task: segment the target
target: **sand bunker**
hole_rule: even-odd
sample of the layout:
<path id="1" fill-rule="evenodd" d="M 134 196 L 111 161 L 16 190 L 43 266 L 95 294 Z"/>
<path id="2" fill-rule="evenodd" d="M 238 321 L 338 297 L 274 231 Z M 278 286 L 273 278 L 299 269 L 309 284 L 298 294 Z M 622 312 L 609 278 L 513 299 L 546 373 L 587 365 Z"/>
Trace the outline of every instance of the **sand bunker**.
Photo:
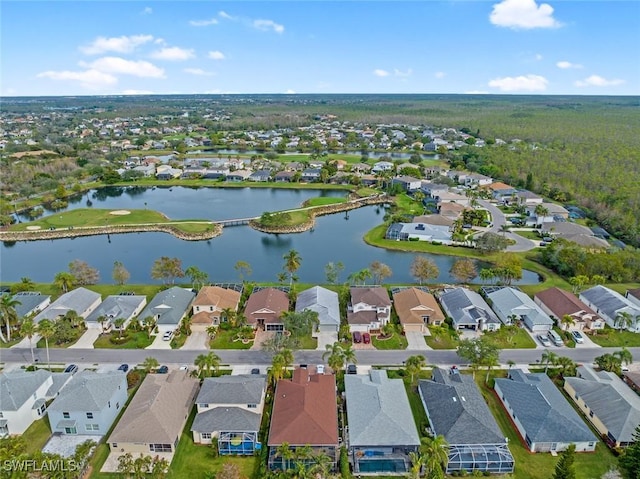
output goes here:
<path id="1" fill-rule="evenodd" d="M 111 215 L 115 215 L 120 216 L 127 215 L 131 214 L 131 212 L 127 210 L 115 210 L 110 212 Z"/>
<path id="2" fill-rule="evenodd" d="M 26 229 L 31 231 L 40 230 L 41 228 L 41 226 L 31 225 L 33 226 L 27 226 Z"/>

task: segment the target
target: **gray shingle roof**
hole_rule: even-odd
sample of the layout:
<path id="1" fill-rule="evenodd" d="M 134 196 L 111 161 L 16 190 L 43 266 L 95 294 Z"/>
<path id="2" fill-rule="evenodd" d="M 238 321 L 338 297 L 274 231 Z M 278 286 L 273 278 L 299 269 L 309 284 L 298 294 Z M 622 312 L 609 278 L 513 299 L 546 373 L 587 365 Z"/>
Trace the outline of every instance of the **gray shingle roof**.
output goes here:
<path id="1" fill-rule="evenodd" d="M 205 378 L 202 385 L 196 400 L 196 404 L 259 404 L 266 386 L 266 376 L 262 375 L 234 375 L 232 376 L 222 376 L 214 378 Z"/>
<path id="2" fill-rule="evenodd" d="M 578 368 L 579 377 L 568 377 L 564 380 L 575 390 L 581 400 L 593 411 L 595 416 L 602 422 L 610 433 L 620 442 L 633 442 L 632 436 L 634 431 L 640 424 L 640 397 L 632 390 L 617 376 L 613 373 L 602 371 L 596 372 L 588 366 L 582 366 Z"/>
<path id="3" fill-rule="evenodd" d="M 202 432 L 214 432 L 218 431 L 239 432 L 249 432 L 258 431 L 260 427 L 261 415 L 238 407 L 221 407 L 207 410 L 196 415 L 192 426 L 191 431 Z"/>
<path id="4" fill-rule="evenodd" d="M 11 298 L 20 302 L 21 303 L 15 306 L 15 311 L 19 318 L 22 318 L 28 315 L 33 310 L 50 299 L 50 296 L 46 295 L 36 292 L 19 292 Z"/>
<path id="5" fill-rule="evenodd" d="M 340 315 L 338 293 L 319 286 L 315 286 L 298 294 L 295 308 L 296 312 L 301 312 L 306 309 L 317 312 L 320 325 L 331 325 L 340 326 Z"/>
<path id="6" fill-rule="evenodd" d="M 512 369 L 509 374 L 512 379 L 499 378 L 495 380 L 510 406 L 532 442 L 590 442 L 598 440 L 546 374 L 542 373 L 525 374 L 520 369 Z"/>
<path id="7" fill-rule="evenodd" d="M 129 319 L 134 311 L 146 302 L 146 296 L 138 295 L 125 296 L 117 295 L 108 296 L 86 319 L 86 322 L 98 322 L 99 317 L 104 316 L 115 320 L 119 318 L 125 319 Z"/>
<path id="8" fill-rule="evenodd" d="M 116 371 L 101 373 L 85 370 L 75 375 L 49 407 L 49 410 L 56 411 L 100 411 L 107 406 L 107 404 L 118 388 L 122 388 L 126 389 L 127 385 L 125 372 L 120 371 Z"/>
<path id="9" fill-rule="evenodd" d="M 477 293 L 466 288 L 455 288 L 453 289 L 446 289 L 440 296 L 440 302 L 447 313 L 452 319 L 456 326 L 470 324 L 475 325 L 482 321 L 486 324 L 493 323 L 501 323 L 498 318 L 481 296 Z"/>
<path id="10" fill-rule="evenodd" d="M 349 442 L 351 446 L 418 446 L 420 441 L 402 379 L 389 379 L 385 370 L 371 370 L 369 376 L 359 375 L 345 375 L 345 388 L 347 408 L 347 414 L 349 422 Z"/>
<path id="11" fill-rule="evenodd" d="M 433 377 L 431 381 L 423 380 L 419 381 L 419 391 L 432 428 L 435 434 L 443 435 L 449 444 L 455 445 L 462 444 L 502 444 L 506 442 L 504 435 L 498 426 L 487 405 L 482 397 L 472 376 L 460 374 L 450 374 L 436 367 L 433 371 Z"/>
<path id="12" fill-rule="evenodd" d="M 536 325 L 544 325 L 553 326 L 553 320 L 536 305 L 532 299 L 520 290 L 510 287 L 504 287 L 488 293 L 487 297 L 491 299 L 493 308 L 500 317 L 507 318 L 513 314 L 520 316 L 525 323 L 530 329 Z"/>
<path id="13" fill-rule="evenodd" d="M 60 391 L 70 380 L 74 375 L 71 373 L 63 373 L 52 373 L 52 377 L 53 383 L 50 387 L 46 394 L 46 398 L 54 398 Z"/>
<path id="14" fill-rule="evenodd" d="M 156 324 L 169 325 L 178 325 L 181 319 L 190 306 L 196 295 L 190 290 L 178 287 L 173 287 L 158 293 L 138 316 L 142 320 L 148 316 L 159 317 Z"/>
<path id="15" fill-rule="evenodd" d="M 585 299 L 597 308 L 600 313 L 605 314 L 613 321 L 619 311 L 626 311 L 632 314 L 632 316 L 640 315 L 640 308 L 635 305 L 618 293 L 601 285 L 597 285 L 580 293 L 580 297 Z"/>
<path id="16" fill-rule="evenodd" d="M 83 313 L 97 300 L 101 299 L 101 295 L 82 287 L 80 287 L 62 295 L 34 318 L 34 322 L 37 323 L 43 319 L 54 320 L 72 310 L 79 314 Z"/>
<path id="17" fill-rule="evenodd" d="M 16 411 L 24 404 L 26 400 L 36 392 L 38 388 L 50 378 L 51 373 L 43 370 L 35 371 L 19 371 L 4 373 L 0 373 L 0 409 L 4 411 Z"/>

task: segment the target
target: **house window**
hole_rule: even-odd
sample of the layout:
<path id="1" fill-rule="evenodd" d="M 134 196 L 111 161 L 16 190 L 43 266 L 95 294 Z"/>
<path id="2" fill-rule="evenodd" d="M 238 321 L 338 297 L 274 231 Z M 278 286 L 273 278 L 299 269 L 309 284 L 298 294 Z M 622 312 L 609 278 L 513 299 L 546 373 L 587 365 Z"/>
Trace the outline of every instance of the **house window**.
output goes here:
<path id="1" fill-rule="evenodd" d="M 208 403 L 204 403 L 200 405 L 202 406 L 200 407 L 205 408 L 209 408 L 209 404 Z"/>
<path id="2" fill-rule="evenodd" d="M 108 401 L 108 402 L 108 406 L 110 409 L 111 405 L 110 401 Z"/>
<path id="3" fill-rule="evenodd" d="M 257 408 L 257 405 L 255 404 L 248 404 L 248 406 L 246 407 L 251 408 Z"/>
<path id="4" fill-rule="evenodd" d="M 211 439 L 212 436 L 211 433 L 201 433 L 201 438 L 204 439 Z"/>
<path id="5" fill-rule="evenodd" d="M 574 397 L 577 401 L 579 398 L 579 396 L 577 392 L 576 392 L 574 396 Z"/>
<path id="6" fill-rule="evenodd" d="M 149 447 L 151 452 L 171 452 L 172 448 L 171 444 L 150 444 Z"/>
<path id="7" fill-rule="evenodd" d="M 63 412 L 63 418 L 68 419 L 70 418 L 70 413 L 68 412 Z"/>
<path id="8" fill-rule="evenodd" d="M 594 414 L 593 411 L 590 411 L 589 413 L 589 417 L 593 418 Z"/>
<path id="9" fill-rule="evenodd" d="M 588 445 L 589 448 L 593 448 L 595 445 L 595 443 L 593 442 L 589 442 Z"/>
<path id="10" fill-rule="evenodd" d="M 85 427 L 87 431 L 98 431 L 99 429 L 99 424 L 86 424 Z"/>
<path id="11" fill-rule="evenodd" d="M 4 416 L 2 412 L 0 412 L 0 418 L 3 418 Z"/>
<path id="12" fill-rule="evenodd" d="M 214 311 L 214 307 L 212 306 L 210 306 L 210 310 L 211 312 Z"/>
<path id="13" fill-rule="evenodd" d="M 77 434 L 77 429 L 74 427 L 67 427 L 69 428 L 65 428 L 65 434 Z"/>
<path id="14" fill-rule="evenodd" d="M 112 447 L 115 448 L 119 447 L 118 446 L 118 444 L 116 443 L 112 443 Z"/>
<path id="15" fill-rule="evenodd" d="M 120 407 L 119 402 L 116 402 L 116 409 L 120 409 L 118 408 Z"/>
<path id="16" fill-rule="evenodd" d="M 93 413 L 91 412 L 87 412 L 86 415 L 87 419 L 93 419 Z"/>
<path id="17" fill-rule="evenodd" d="M 44 413 L 46 409 L 46 404 L 43 404 L 38 410 L 37 412 L 39 416 L 42 416 Z M 1 418 L 1 413 L 0 416 Z"/>

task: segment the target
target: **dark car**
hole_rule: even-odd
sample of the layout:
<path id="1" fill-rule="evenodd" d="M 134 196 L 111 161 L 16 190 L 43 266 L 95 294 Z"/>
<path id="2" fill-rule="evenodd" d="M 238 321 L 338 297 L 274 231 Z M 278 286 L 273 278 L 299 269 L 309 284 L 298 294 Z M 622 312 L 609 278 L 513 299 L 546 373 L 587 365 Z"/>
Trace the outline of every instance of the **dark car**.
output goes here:
<path id="1" fill-rule="evenodd" d="M 357 331 L 352 334 L 354 343 L 361 343 L 362 341 L 362 334 L 359 332 Z"/>
<path id="2" fill-rule="evenodd" d="M 355 364 L 349 364 L 347 367 L 347 374 L 357 374 L 357 368 Z"/>
<path id="3" fill-rule="evenodd" d="M 75 374 L 78 370 L 78 366 L 74 364 L 70 364 L 65 368 L 64 372 L 67 373 Z"/>
<path id="4" fill-rule="evenodd" d="M 251 374 L 255 375 L 259 375 L 260 373 L 260 369 L 258 368 L 255 368 L 251 369 Z"/>
<path id="5" fill-rule="evenodd" d="M 371 342 L 371 337 L 369 333 L 363 333 L 362 335 L 363 343 L 368 344 Z"/>
<path id="6" fill-rule="evenodd" d="M 121 364 L 118 368 L 119 371 L 127 372 L 129 368 L 128 364 Z"/>
<path id="7" fill-rule="evenodd" d="M 156 373 L 161 374 L 167 374 L 168 372 L 168 366 L 164 365 L 161 365 L 156 371 Z"/>

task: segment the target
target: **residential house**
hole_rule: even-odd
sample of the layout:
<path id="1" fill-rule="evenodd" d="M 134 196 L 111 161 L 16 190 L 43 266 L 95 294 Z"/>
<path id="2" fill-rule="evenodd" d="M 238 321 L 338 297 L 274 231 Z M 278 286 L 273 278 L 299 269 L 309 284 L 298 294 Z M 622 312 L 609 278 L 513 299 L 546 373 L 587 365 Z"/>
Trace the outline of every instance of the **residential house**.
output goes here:
<path id="1" fill-rule="evenodd" d="M 188 370 L 175 370 L 167 374 L 148 374 L 145 378 L 109 437 L 107 442 L 112 453 L 122 454 L 130 453 L 136 458 L 141 454 L 154 457 L 160 453 L 169 453 L 160 456 L 171 461 L 199 388 L 199 380 L 190 376 Z"/>
<path id="2" fill-rule="evenodd" d="M 509 203 L 514 203 L 517 205 L 526 206 L 524 207 L 530 206 L 541 205 L 543 202 L 543 197 L 536 194 L 530 191 L 526 190 L 518 190 L 513 196 Z"/>
<path id="3" fill-rule="evenodd" d="M 516 189 L 504 183 L 500 182 L 494 182 L 487 186 L 487 187 L 491 192 L 494 199 L 499 201 L 503 201 L 509 198 L 516 193 Z"/>
<path id="4" fill-rule="evenodd" d="M 229 173 L 226 177 L 226 181 L 231 182 L 240 182 L 249 180 L 249 179 L 253 171 L 241 169 Z"/>
<path id="5" fill-rule="evenodd" d="M 438 207 L 445 203 L 455 203 L 464 207 L 470 206 L 470 198 L 464 195 L 463 195 L 449 191 L 437 191 L 434 197 L 436 201 Z M 434 193 L 431 194 L 434 195 Z"/>
<path id="6" fill-rule="evenodd" d="M 175 331 L 179 326 L 184 317 L 188 314 L 191 304 L 195 297 L 195 293 L 188 289 L 177 287 L 172 287 L 158 293 L 145 308 L 138 317 L 141 322 L 149 316 L 155 319 L 159 335 L 171 331 Z"/>
<path id="7" fill-rule="evenodd" d="M 347 319 L 349 326 L 351 332 L 378 332 L 383 326 L 387 324 L 390 318 L 391 308 L 391 302 L 386 289 L 382 287 L 350 287 L 350 294 L 351 298 L 347 310 Z"/>
<path id="8" fill-rule="evenodd" d="M 292 468 L 293 464 L 279 454 L 279 447 L 286 442 L 293 451 L 299 448 L 310 447 L 313 453 L 327 454 L 333 469 L 336 465 L 339 445 L 336 386 L 335 376 L 331 374 L 319 374 L 312 368 L 299 368 L 294 369 L 292 379 L 281 379 L 277 383 L 273 399 L 273 407 L 267 444 L 269 449 L 268 464 L 270 470 L 286 470 Z"/>
<path id="9" fill-rule="evenodd" d="M 274 177 L 274 181 L 277 182 L 292 182 L 294 177 L 295 177 L 296 173 L 295 171 L 279 171 Z"/>
<path id="10" fill-rule="evenodd" d="M 477 173 L 470 173 L 466 175 L 463 181 L 463 184 L 468 187 L 473 188 L 478 187 L 487 186 L 493 183 L 493 178 Z"/>
<path id="11" fill-rule="evenodd" d="M 453 243 L 452 234 L 449 226 L 426 223 L 392 223 L 387 229 L 385 236 L 386 239 L 408 241 L 413 240 L 435 242 L 448 245 Z"/>
<path id="12" fill-rule="evenodd" d="M 180 178 L 182 174 L 182 170 L 178 168 L 174 168 L 167 164 L 163 164 L 156 167 L 156 178 L 162 180 L 169 180 L 173 179 Z"/>
<path id="13" fill-rule="evenodd" d="M 568 402 L 546 373 L 525 373 L 519 369 L 509 369 L 507 378 L 496 378 L 494 384 L 495 392 L 502 403 L 524 442 L 527 449 L 531 452 L 559 452 L 564 450 L 571 444 L 575 444 L 577 452 L 594 451 L 598 440 L 574 409 Z"/>
<path id="14" fill-rule="evenodd" d="M 289 298 L 286 292 L 275 288 L 263 288 L 253 292 L 249 297 L 245 306 L 245 316 L 247 319 L 247 323 L 257 329 L 262 329 L 266 331 L 284 331 L 284 325 L 281 318 L 282 314 L 289 310 Z"/>
<path id="15" fill-rule="evenodd" d="M 136 171 L 141 173 L 145 177 L 150 177 L 154 176 L 156 172 L 156 167 L 154 163 L 147 165 L 142 165 L 136 166 L 132 168 L 132 171 Z"/>
<path id="16" fill-rule="evenodd" d="M 584 365 L 577 368 L 577 377 L 564 377 L 564 389 L 572 400 L 584 414 L 589 421 L 611 447 L 626 447 L 634 442 L 633 433 L 640 424 L 640 396 L 635 392 L 614 373 L 605 371 L 596 371 L 588 365 Z"/>
<path id="17" fill-rule="evenodd" d="M 354 474 L 393 473 L 405 474 L 409 471 L 411 464 L 408 452 L 416 452 L 421 444 L 419 436 L 402 379 L 388 379 L 386 370 L 371 369 L 368 375 L 344 375 L 345 395 L 348 421 L 349 457 Z"/>
<path id="18" fill-rule="evenodd" d="M 265 375 L 235 375 L 210 378 L 205 378 L 196 399 L 197 413 L 191 429 L 195 443 L 202 444 L 210 444 L 213 438 L 217 438 L 219 455 L 253 455 L 259 443 L 258 435 L 264 406 L 267 382 Z"/>
<path id="19" fill-rule="evenodd" d="M 418 191 L 421 187 L 421 180 L 419 179 L 408 176 L 399 176 L 395 177 L 391 180 L 391 184 L 394 185 L 399 184 L 402 188 L 402 189 L 408 192 Z"/>
<path id="20" fill-rule="evenodd" d="M 301 180 L 304 182 L 311 182 L 320 181 L 321 172 L 321 168 L 308 168 L 303 170 L 301 176 Z"/>
<path id="21" fill-rule="evenodd" d="M 266 170 L 262 169 L 264 170 L 259 170 L 254 172 L 250 174 L 249 178 L 249 181 L 262 182 L 268 182 L 271 178 L 271 174 L 270 170 Z"/>
<path id="22" fill-rule="evenodd" d="M 317 312 L 319 321 L 316 330 L 313 334 L 317 336 L 317 332 L 326 333 L 337 333 L 340 326 L 340 313 L 338 293 L 319 286 L 315 286 L 299 293 L 296 300 L 295 311 L 299 313 L 306 310 Z"/>
<path id="23" fill-rule="evenodd" d="M 414 216 L 412 222 L 417 223 L 422 223 L 431 225 L 444 226 L 450 228 L 454 225 L 454 220 L 449 217 L 439 214 L 430 214 L 424 215 Z M 454 205 L 453 203 L 449 203 L 449 205 Z"/>
<path id="24" fill-rule="evenodd" d="M 211 168 L 206 168 L 202 176 L 205 179 L 213 179 L 217 180 L 218 179 L 225 178 L 229 175 L 230 171 L 229 167 L 220 167 L 216 168 L 210 167 Z"/>
<path id="25" fill-rule="evenodd" d="M 94 329 L 108 330 L 117 319 L 124 319 L 125 321 L 121 328 L 126 328 L 131 320 L 139 314 L 147 303 L 146 295 L 110 295 L 85 319 L 85 324 L 87 328 Z"/>
<path id="26" fill-rule="evenodd" d="M 371 166 L 365 163 L 356 163 L 351 166 L 351 171 L 357 173 L 369 173 L 371 170 Z"/>
<path id="27" fill-rule="evenodd" d="M 593 232 L 585 226 L 570 222 L 563 221 L 561 222 L 552 222 L 542 223 L 541 233 L 545 236 L 557 237 L 574 242 L 584 247 L 598 249 L 609 248 L 608 242 L 593 235 Z"/>
<path id="28" fill-rule="evenodd" d="M 462 330 L 467 329 L 482 331 L 493 331 L 498 330 L 501 326 L 501 322 L 482 297 L 481 295 L 467 288 L 447 288 L 440 294 L 439 299 L 443 309 L 447 316 L 451 318 L 454 328 Z"/>
<path id="29" fill-rule="evenodd" d="M 40 369 L 34 371 L 18 370 L 0 374 L 0 437 L 8 435 L 18 435 L 24 433 L 32 423 L 46 415 L 46 402 L 56 396 L 60 390 L 72 378 L 70 373 L 53 373 Z"/>
<path id="30" fill-rule="evenodd" d="M 632 303 L 640 307 L 640 288 L 635 289 L 627 290 L 625 294 L 625 298 Z"/>
<path id="31" fill-rule="evenodd" d="M 464 470 L 468 473 L 475 471 L 494 473 L 509 473 L 513 471 L 515 461 L 508 447 L 508 440 L 502 432 L 482 396 L 472 375 L 462 374 L 455 367 L 447 371 L 437 368 L 433 369 L 431 380 L 419 380 L 418 391 L 428 419 L 432 434 L 443 436 L 449 445 L 449 450 L 446 474 Z"/>
<path id="32" fill-rule="evenodd" d="M 464 206 L 457 203 L 440 203 L 437 207 L 439 215 L 443 217 L 448 219 L 455 220 L 459 218 L 467 207 Z"/>
<path id="33" fill-rule="evenodd" d="M 491 306 L 501 321 L 506 325 L 510 325 L 520 321 L 530 330 L 534 332 L 541 332 L 551 330 L 554 324 L 552 319 L 528 296 L 519 289 L 513 287 L 489 288 L 482 288 L 485 295 L 491 302 Z"/>
<path id="34" fill-rule="evenodd" d="M 393 171 L 395 165 L 391 162 L 385 161 L 380 161 L 375 163 L 374 164 L 371 170 L 374 173 L 382 172 Z"/>
<path id="35" fill-rule="evenodd" d="M 540 226 L 544 223 L 558 222 L 562 222 L 567 220 L 569 216 L 569 211 L 560 205 L 552 203 L 542 203 L 541 205 L 547 212 L 541 215 L 536 213 L 536 207 L 539 205 L 532 205 L 528 206 L 526 212 L 527 216 L 525 222 L 525 226 L 532 227 Z"/>
<path id="36" fill-rule="evenodd" d="M 581 292 L 579 296 L 583 302 L 603 318 L 610 327 L 618 329 L 627 329 L 633 332 L 640 332 L 640 307 L 631 301 L 615 291 L 601 285 L 600 284 Z M 631 318 L 630 324 L 625 324 L 620 320 L 624 315 Z"/>
<path id="37" fill-rule="evenodd" d="M 227 319 L 223 317 L 223 311 L 229 309 L 236 313 L 241 297 L 241 292 L 231 289 L 215 286 L 205 286 L 200 289 L 193 303 L 192 308 L 193 315 L 191 325 L 192 331 L 206 331 L 207 328 L 213 325 L 218 325 Z"/>
<path id="38" fill-rule="evenodd" d="M 566 327 L 569 330 L 600 330 L 604 328 L 605 321 L 597 314 L 577 297 L 571 293 L 556 287 L 553 287 L 535 294 L 534 301 L 538 306 L 554 320 L 558 321 L 558 324 L 564 328 L 560 320 L 566 315 L 571 316 L 575 322 Z"/>
<path id="39" fill-rule="evenodd" d="M 45 309 L 50 303 L 51 296 L 42 294 L 38 292 L 19 292 L 12 296 L 11 300 L 20 303 L 16 305 L 14 309 L 18 318 L 26 318 L 37 314 Z"/>
<path id="40" fill-rule="evenodd" d="M 41 312 L 35 316 L 34 321 L 37 325 L 42 319 L 46 319 L 54 321 L 65 314 L 70 311 L 74 311 L 83 318 L 87 318 L 91 312 L 97 308 L 101 301 L 101 295 L 82 287 L 79 287 L 62 295 Z"/>
<path id="41" fill-rule="evenodd" d="M 448 185 L 439 183 L 433 183 L 430 181 L 426 181 L 422 180 L 420 190 L 429 198 L 435 198 L 441 194 L 449 191 Z"/>
<path id="42" fill-rule="evenodd" d="M 393 302 L 400 322 L 405 332 L 418 332 L 427 334 L 429 325 L 439 326 L 443 324 L 445 319 L 444 314 L 438 305 L 433 295 L 429 293 L 426 289 L 413 287 L 400 289 L 393 291 Z"/>
<path id="43" fill-rule="evenodd" d="M 52 432 L 70 435 L 88 435 L 105 436 L 128 399 L 126 374 L 120 370 L 101 373 L 85 370 L 76 374 L 69 382 L 51 404 L 48 409 L 49 420 Z"/>

